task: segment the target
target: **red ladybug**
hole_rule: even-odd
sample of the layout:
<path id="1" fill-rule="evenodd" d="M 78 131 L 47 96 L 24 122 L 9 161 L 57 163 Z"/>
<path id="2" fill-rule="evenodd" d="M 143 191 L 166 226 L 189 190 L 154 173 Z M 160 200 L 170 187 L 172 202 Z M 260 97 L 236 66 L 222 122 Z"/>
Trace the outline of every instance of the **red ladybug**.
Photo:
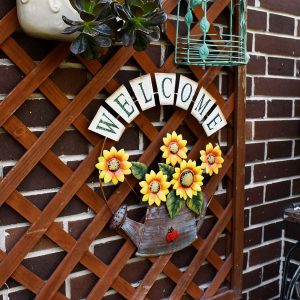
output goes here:
<path id="1" fill-rule="evenodd" d="M 178 231 L 174 229 L 172 228 L 174 227 L 172 227 L 168 229 L 168 233 L 166 235 L 166 240 L 168 243 L 175 242 L 173 241 L 177 240 L 178 236 Z"/>

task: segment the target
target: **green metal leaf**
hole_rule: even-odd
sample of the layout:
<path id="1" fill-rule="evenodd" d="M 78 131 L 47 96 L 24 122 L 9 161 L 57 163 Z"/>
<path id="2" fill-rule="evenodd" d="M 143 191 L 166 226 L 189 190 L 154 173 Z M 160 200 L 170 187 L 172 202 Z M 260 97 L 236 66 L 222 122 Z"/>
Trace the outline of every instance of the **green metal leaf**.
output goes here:
<path id="1" fill-rule="evenodd" d="M 168 165 L 163 163 L 159 163 L 159 170 L 163 172 L 164 175 L 167 175 L 167 180 L 170 181 L 173 177 L 173 173 L 174 175 L 175 170 L 174 168 Z"/>
<path id="2" fill-rule="evenodd" d="M 144 179 L 146 174 L 148 170 L 147 164 L 146 166 L 145 164 L 138 162 L 132 162 L 132 166 L 131 168 L 133 176 L 137 179 L 140 180 Z"/>
<path id="3" fill-rule="evenodd" d="M 208 21 L 206 17 L 204 17 L 201 19 L 200 26 L 200 27 L 203 33 L 207 33 L 208 32 L 210 27 L 210 23 Z"/>
<path id="4" fill-rule="evenodd" d="M 185 16 L 185 22 L 187 26 L 190 26 L 192 24 L 193 20 L 193 16 L 191 10 L 189 10 Z"/>
<path id="5" fill-rule="evenodd" d="M 193 9 L 194 8 L 197 6 L 201 6 L 202 4 L 202 0 L 193 0 L 192 5 Z"/>
<path id="6" fill-rule="evenodd" d="M 178 215 L 182 207 L 184 202 L 180 197 L 176 195 L 176 192 L 177 191 L 173 190 L 168 194 L 166 204 L 170 217 L 173 219 Z"/>
<path id="7" fill-rule="evenodd" d="M 206 60 L 209 54 L 209 49 L 207 45 L 205 44 L 204 44 L 200 47 L 199 52 L 199 54 L 202 60 Z"/>
<path id="8" fill-rule="evenodd" d="M 196 192 L 198 193 L 191 198 L 188 198 L 186 201 L 187 206 L 190 210 L 199 215 L 201 213 L 201 209 L 203 204 L 203 193 L 201 192 Z"/>

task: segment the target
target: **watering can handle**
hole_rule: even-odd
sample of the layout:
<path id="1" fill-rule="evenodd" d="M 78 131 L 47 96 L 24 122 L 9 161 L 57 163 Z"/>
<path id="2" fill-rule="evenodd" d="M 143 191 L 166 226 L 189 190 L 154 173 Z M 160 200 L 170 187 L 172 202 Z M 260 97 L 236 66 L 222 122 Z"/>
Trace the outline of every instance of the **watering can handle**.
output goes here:
<path id="1" fill-rule="evenodd" d="M 197 223 L 196 225 L 197 229 L 197 233 L 199 231 L 204 221 L 207 208 L 208 204 L 207 202 L 207 198 L 204 192 L 203 194 L 203 204 L 200 215 L 196 218 Z"/>

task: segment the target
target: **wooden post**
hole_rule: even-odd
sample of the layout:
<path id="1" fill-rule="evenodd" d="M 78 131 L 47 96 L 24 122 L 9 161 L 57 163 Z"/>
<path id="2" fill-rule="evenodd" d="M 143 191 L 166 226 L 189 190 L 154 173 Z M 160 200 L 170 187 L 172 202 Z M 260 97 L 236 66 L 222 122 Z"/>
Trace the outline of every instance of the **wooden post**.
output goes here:
<path id="1" fill-rule="evenodd" d="M 243 238 L 244 218 L 244 193 L 245 171 L 245 94 L 246 88 L 245 71 L 246 67 L 242 66 L 237 69 L 236 76 L 235 110 L 234 113 L 235 122 L 234 131 L 234 162 L 233 169 L 234 173 L 233 190 L 233 216 L 234 214 L 233 223 L 233 263 L 234 261 L 232 276 L 232 286 L 236 293 L 236 294 L 240 294 L 242 289 L 242 280 L 243 258 L 243 246 L 244 242 Z"/>

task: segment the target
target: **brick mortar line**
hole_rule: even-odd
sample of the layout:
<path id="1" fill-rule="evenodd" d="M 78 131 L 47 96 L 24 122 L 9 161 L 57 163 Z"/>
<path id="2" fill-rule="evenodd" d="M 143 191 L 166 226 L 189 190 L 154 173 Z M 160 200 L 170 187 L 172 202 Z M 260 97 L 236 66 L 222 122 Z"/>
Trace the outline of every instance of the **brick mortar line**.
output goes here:
<path id="1" fill-rule="evenodd" d="M 274 282 L 278 280 L 279 280 L 279 276 L 278 276 L 276 277 L 275 277 L 266 281 L 263 281 L 259 284 L 253 287 L 243 290 L 243 292 L 248 293 L 246 292 L 250 292 L 258 288 L 258 287 L 262 287 L 269 284 Z"/>
<path id="2" fill-rule="evenodd" d="M 289 138 L 283 139 L 285 138 L 280 139 L 276 138 L 278 139 L 266 140 L 268 141 L 262 140 L 249 140 L 246 142 L 246 146 L 247 145 L 262 144 L 263 143 L 267 145 L 269 144 L 267 143 L 277 142 L 281 142 L 290 141 L 294 142 L 295 141 L 299 141 L 300 139 L 300 138 L 296 138 L 291 140 L 291 138 Z M 281 159 L 285 160 L 285 158 L 283 158 Z"/>
<path id="3" fill-rule="evenodd" d="M 281 242 L 281 238 L 282 237 L 278 238 L 268 241 L 266 241 L 258 245 L 250 246 L 251 247 L 246 247 L 245 246 L 244 251 L 250 251 L 255 249 L 259 249 L 259 248 L 273 244 L 279 242 Z M 280 259 L 280 255 L 278 258 Z M 255 267 L 257 266 L 256 264 Z"/>
<path id="4" fill-rule="evenodd" d="M 271 57 L 272 58 L 278 58 L 289 59 L 293 60 L 298 59 L 300 58 L 300 56 L 294 56 L 278 54 L 273 54 L 261 52 L 255 51 L 248 51 L 249 54 L 253 56 L 262 56 L 267 58 Z M 247 73 L 246 75 L 248 76 L 249 74 Z"/>
<path id="5" fill-rule="evenodd" d="M 289 17 L 293 19 L 300 19 L 300 16 L 287 13 L 286 12 L 278 11 L 273 10 L 255 6 L 247 5 L 247 7 L 248 9 L 257 11 L 269 13 L 282 16 Z"/>
<path id="6" fill-rule="evenodd" d="M 300 94 L 299 97 L 294 97 L 296 96 L 291 97 L 283 96 L 267 96 L 255 95 L 253 96 L 247 96 L 246 100 L 248 101 L 261 100 L 269 101 L 274 100 L 295 100 L 299 101 L 300 99 Z"/>
<path id="7" fill-rule="evenodd" d="M 297 36 L 285 34 L 272 32 L 261 31 L 250 29 L 248 29 L 247 32 L 250 33 L 257 35 L 261 35 L 266 36 L 276 37 L 288 39 L 295 40 L 300 40 L 300 36 Z"/>
<path id="8" fill-rule="evenodd" d="M 279 79 L 286 79 L 291 80 L 300 81 L 300 77 L 288 76 L 275 75 L 265 74 L 247 74 L 247 77 L 250 78 L 262 78 Z"/>
<path id="9" fill-rule="evenodd" d="M 271 260 L 267 262 L 253 266 L 252 266 L 248 268 L 243 270 L 243 275 L 250 272 L 254 271 L 258 269 L 266 266 L 270 264 L 270 263 L 274 263 L 280 261 L 280 259 L 274 259 L 272 260 Z"/>

